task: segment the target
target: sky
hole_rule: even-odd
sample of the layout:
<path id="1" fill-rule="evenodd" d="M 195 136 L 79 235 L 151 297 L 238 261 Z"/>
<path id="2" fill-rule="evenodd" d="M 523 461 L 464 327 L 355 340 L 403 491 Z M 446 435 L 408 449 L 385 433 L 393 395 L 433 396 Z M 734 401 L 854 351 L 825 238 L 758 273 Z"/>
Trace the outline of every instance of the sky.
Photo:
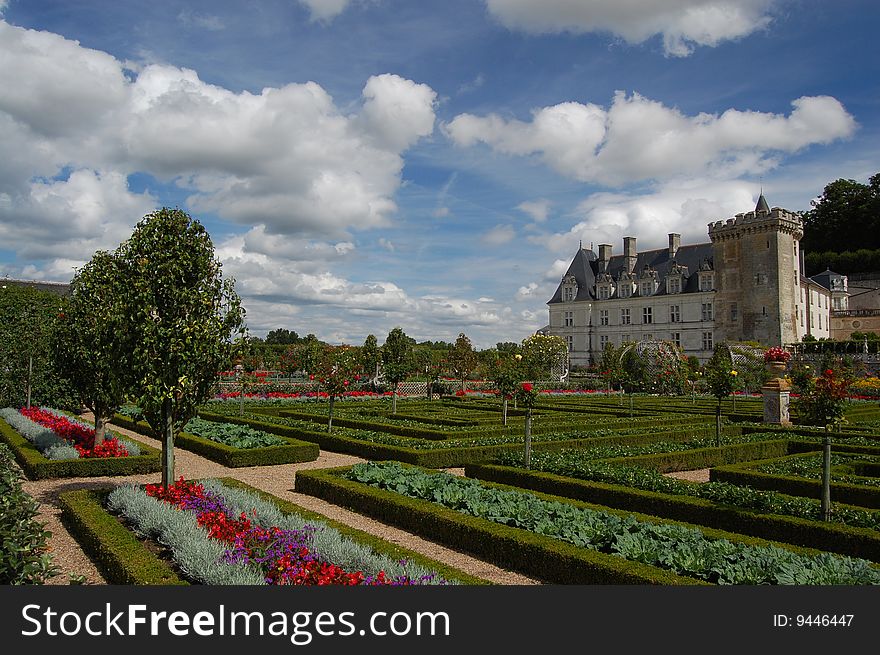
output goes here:
<path id="1" fill-rule="evenodd" d="M 282 0 L 178 2 L 0 0 L 0 277 L 66 282 L 98 250 L 116 249 L 145 215 L 163 206 L 182 208 L 208 228 L 226 277 L 234 278 L 253 336 L 281 327 L 336 343 L 361 344 L 369 333 L 383 339 L 396 326 L 418 340 L 453 340 L 463 331 L 480 349 L 525 338 L 548 323 L 547 303 L 579 246 L 609 243 L 619 255 L 624 236 L 635 236 L 640 250 L 666 246 L 668 232 L 681 233 L 683 244 L 708 242 L 707 224 L 752 209 L 762 189 L 770 205 L 804 211 L 829 182 L 841 178 L 863 181 L 880 170 L 880 67 L 876 43 L 880 4 L 870 0 Z"/>

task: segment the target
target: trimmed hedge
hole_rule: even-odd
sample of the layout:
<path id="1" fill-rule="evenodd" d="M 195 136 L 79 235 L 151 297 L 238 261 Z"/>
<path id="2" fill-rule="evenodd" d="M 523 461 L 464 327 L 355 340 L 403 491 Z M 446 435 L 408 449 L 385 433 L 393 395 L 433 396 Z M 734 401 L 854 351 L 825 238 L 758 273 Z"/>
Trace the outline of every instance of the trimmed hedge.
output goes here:
<path id="1" fill-rule="evenodd" d="M 136 443 L 141 449 L 141 454 L 137 456 L 106 458 L 86 458 L 63 460 L 49 460 L 31 443 L 22 436 L 4 420 L 0 419 L 0 438 L 9 445 L 16 459 L 28 478 L 34 480 L 50 478 L 128 475 L 161 471 L 161 452 L 140 442 Z"/>
<path id="2" fill-rule="evenodd" d="M 318 444 L 279 435 L 285 438 L 290 444 L 246 449 L 241 449 L 183 432 L 175 438 L 175 445 L 195 453 L 230 468 L 271 465 L 313 461 L 318 458 L 320 451 Z M 118 413 L 113 420 L 113 424 L 152 437 L 152 428 L 144 421 L 138 422 Z"/>
<path id="3" fill-rule="evenodd" d="M 406 497 L 342 478 L 341 474 L 351 467 L 297 472 L 295 487 L 297 492 L 308 494 L 371 516 L 451 547 L 471 553 L 499 566 L 519 571 L 553 583 L 564 584 L 620 584 L 701 585 L 705 583 L 644 564 L 574 546 L 561 541 L 468 515 L 431 503 Z"/>
<path id="4" fill-rule="evenodd" d="M 717 467 L 710 469 L 710 481 L 727 482 L 738 485 L 747 485 L 757 489 L 774 490 L 784 494 L 814 498 L 821 498 L 822 480 L 813 480 L 800 477 L 771 474 L 755 470 L 754 467 L 774 461 L 773 458 Z M 832 503 L 840 502 L 865 508 L 880 509 L 880 488 L 836 482 L 830 484 Z"/>
<path id="5" fill-rule="evenodd" d="M 519 442 L 481 446 L 426 450 L 382 444 L 326 432 L 315 432 L 297 427 L 287 426 L 266 421 L 222 415 L 200 410 L 199 417 L 209 420 L 229 422 L 248 426 L 284 437 L 305 439 L 316 442 L 323 449 L 355 455 L 366 459 L 383 460 L 393 460 L 429 468 L 445 468 L 462 466 L 466 464 L 489 460 L 503 452 L 522 450 L 523 444 Z M 660 436 L 669 440 L 684 440 L 700 435 L 708 437 L 710 430 L 689 430 L 685 427 L 679 432 L 651 432 L 647 434 L 614 435 L 555 441 L 537 441 L 532 444 L 533 449 L 556 449 L 607 444 L 637 444 L 654 442 Z"/>
<path id="6" fill-rule="evenodd" d="M 880 535 L 879 531 L 774 514 L 767 514 L 714 503 L 705 499 L 634 489 L 627 486 L 581 480 L 564 476 L 512 467 L 488 464 L 470 464 L 465 467 L 466 476 L 588 502 L 596 504 L 753 536 L 761 538 L 880 562 Z"/>
<path id="7" fill-rule="evenodd" d="M 104 504 L 111 489 L 106 488 L 98 490 L 77 490 L 59 493 L 59 504 L 62 510 L 61 520 L 99 568 L 107 581 L 113 584 L 162 585 L 184 585 L 189 584 L 175 572 L 169 563 L 161 559 L 151 551 L 119 520 L 105 509 Z"/>
<path id="8" fill-rule="evenodd" d="M 761 459 L 769 459 L 789 455 L 788 442 L 784 440 L 774 440 L 735 444 L 681 451 L 669 452 L 627 457 L 608 458 L 601 461 L 610 464 L 634 466 L 652 469 L 662 473 L 674 471 L 692 470 Z"/>
<path id="9" fill-rule="evenodd" d="M 174 571 L 171 565 L 157 556 L 118 519 L 104 508 L 110 488 L 98 490 L 81 490 L 65 492 L 59 495 L 63 522 L 74 536 L 95 561 L 108 581 L 114 584 L 163 585 L 185 585 L 190 584 Z M 219 478 L 224 485 L 247 490 L 277 505 L 282 512 L 299 514 L 308 520 L 320 521 L 335 529 L 347 537 L 391 558 L 410 560 L 431 568 L 447 579 L 454 579 L 468 585 L 490 585 L 486 580 L 470 575 L 403 547 L 343 524 L 230 478 Z"/>

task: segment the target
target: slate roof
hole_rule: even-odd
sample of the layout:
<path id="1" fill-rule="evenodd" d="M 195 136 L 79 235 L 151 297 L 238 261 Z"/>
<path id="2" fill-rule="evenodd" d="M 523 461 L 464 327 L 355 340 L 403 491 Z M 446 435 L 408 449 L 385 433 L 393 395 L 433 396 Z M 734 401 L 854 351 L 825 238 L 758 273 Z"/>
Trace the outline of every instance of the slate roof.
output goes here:
<path id="1" fill-rule="evenodd" d="M 646 266 L 657 272 L 658 289 L 652 296 L 666 295 L 665 278 L 674 264 L 687 267 L 687 275 L 682 293 L 695 292 L 699 290 L 698 278 L 696 274 L 704 262 L 711 266 L 713 261 L 713 248 L 711 243 L 680 246 L 674 258 L 669 257 L 668 248 L 638 252 L 633 272 L 638 280 Z M 579 285 L 575 301 L 596 299 L 596 276 L 600 273 L 597 255 L 592 250 L 580 248 L 574 257 L 564 277 L 573 275 Z M 610 257 L 607 271 L 616 282 L 625 268 L 626 262 L 623 254 Z M 550 304 L 562 302 L 562 284 L 561 280 L 554 294 L 548 302 Z M 639 297 L 638 287 L 632 297 Z"/>
<path id="2" fill-rule="evenodd" d="M 831 290 L 832 286 L 832 280 L 836 280 L 838 281 L 843 280 L 845 276 L 843 276 L 834 272 L 827 268 L 825 271 L 809 278 L 812 281 L 820 285 L 826 289 Z M 843 289 L 842 284 L 839 289 Z"/>

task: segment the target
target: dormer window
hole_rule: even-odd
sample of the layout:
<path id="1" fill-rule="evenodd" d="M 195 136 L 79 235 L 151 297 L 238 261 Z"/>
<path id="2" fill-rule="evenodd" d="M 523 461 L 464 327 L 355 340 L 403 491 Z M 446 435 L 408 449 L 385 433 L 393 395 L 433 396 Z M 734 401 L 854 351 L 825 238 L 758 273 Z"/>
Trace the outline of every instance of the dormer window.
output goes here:
<path id="1" fill-rule="evenodd" d="M 681 266 L 674 263 L 666 277 L 666 290 L 668 294 L 681 294 L 684 287 L 684 278 L 688 270 L 686 266 Z"/>
<path id="2" fill-rule="evenodd" d="M 564 277 L 562 280 L 562 300 L 566 302 L 575 300 L 577 293 L 577 282 L 575 277 L 570 275 Z"/>
<path id="3" fill-rule="evenodd" d="M 597 298 L 600 300 L 608 300 L 612 297 L 614 292 L 613 279 L 606 273 L 602 273 L 597 278 Z"/>
<path id="4" fill-rule="evenodd" d="M 618 294 L 620 298 L 628 298 L 632 296 L 635 291 L 635 280 L 633 275 L 624 271 L 620 275 L 618 282 Z"/>
<path id="5" fill-rule="evenodd" d="M 710 272 L 701 272 L 699 276 L 700 291 L 712 291 L 715 289 L 714 280 L 714 273 Z"/>
<path id="6" fill-rule="evenodd" d="M 644 297 L 652 295 L 657 291 L 657 272 L 647 266 L 645 266 L 639 278 L 639 290 L 640 296 Z"/>

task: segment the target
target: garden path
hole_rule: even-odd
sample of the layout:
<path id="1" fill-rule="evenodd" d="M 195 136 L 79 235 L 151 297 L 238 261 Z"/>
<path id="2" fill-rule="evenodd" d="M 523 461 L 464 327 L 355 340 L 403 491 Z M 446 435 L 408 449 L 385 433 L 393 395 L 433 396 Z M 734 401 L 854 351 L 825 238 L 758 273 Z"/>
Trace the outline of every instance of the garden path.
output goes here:
<path id="1" fill-rule="evenodd" d="M 471 574 L 498 584 L 517 585 L 541 584 L 537 580 L 521 574 L 503 569 L 469 555 L 454 550 L 320 499 L 293 491 L 295 475 L 300 470 L 350 465 L 364 460 L 358 457 L 321 450 L 319 458 L 314 462 L 268 466 L 229 468 L 177 447 L 175 451 L 175 475 L 188 479 L 210 477 L 230 477 L 343 523 L 410 549 Z M 105 579 L 61 522 L 57 499 L 59 492 L 75 489 L 112 486 L 127 482 L 143 484 L 161 482 L 160 473 L 126 476 L 51 479 L 23 482 L 22 488 L 40 503 L 38 518 L 52 534 L 49 540 L 50 554 L 61 572 L 49 580 L 49 584 L 67 585 L 74 575 L 91 584 L 107 584 Z M 111 425 L 114 431 L 157 448 L 162 448 L 157 440 Z M 83 421 L 93 421 L 91 414 L 83 414 Z"/>

